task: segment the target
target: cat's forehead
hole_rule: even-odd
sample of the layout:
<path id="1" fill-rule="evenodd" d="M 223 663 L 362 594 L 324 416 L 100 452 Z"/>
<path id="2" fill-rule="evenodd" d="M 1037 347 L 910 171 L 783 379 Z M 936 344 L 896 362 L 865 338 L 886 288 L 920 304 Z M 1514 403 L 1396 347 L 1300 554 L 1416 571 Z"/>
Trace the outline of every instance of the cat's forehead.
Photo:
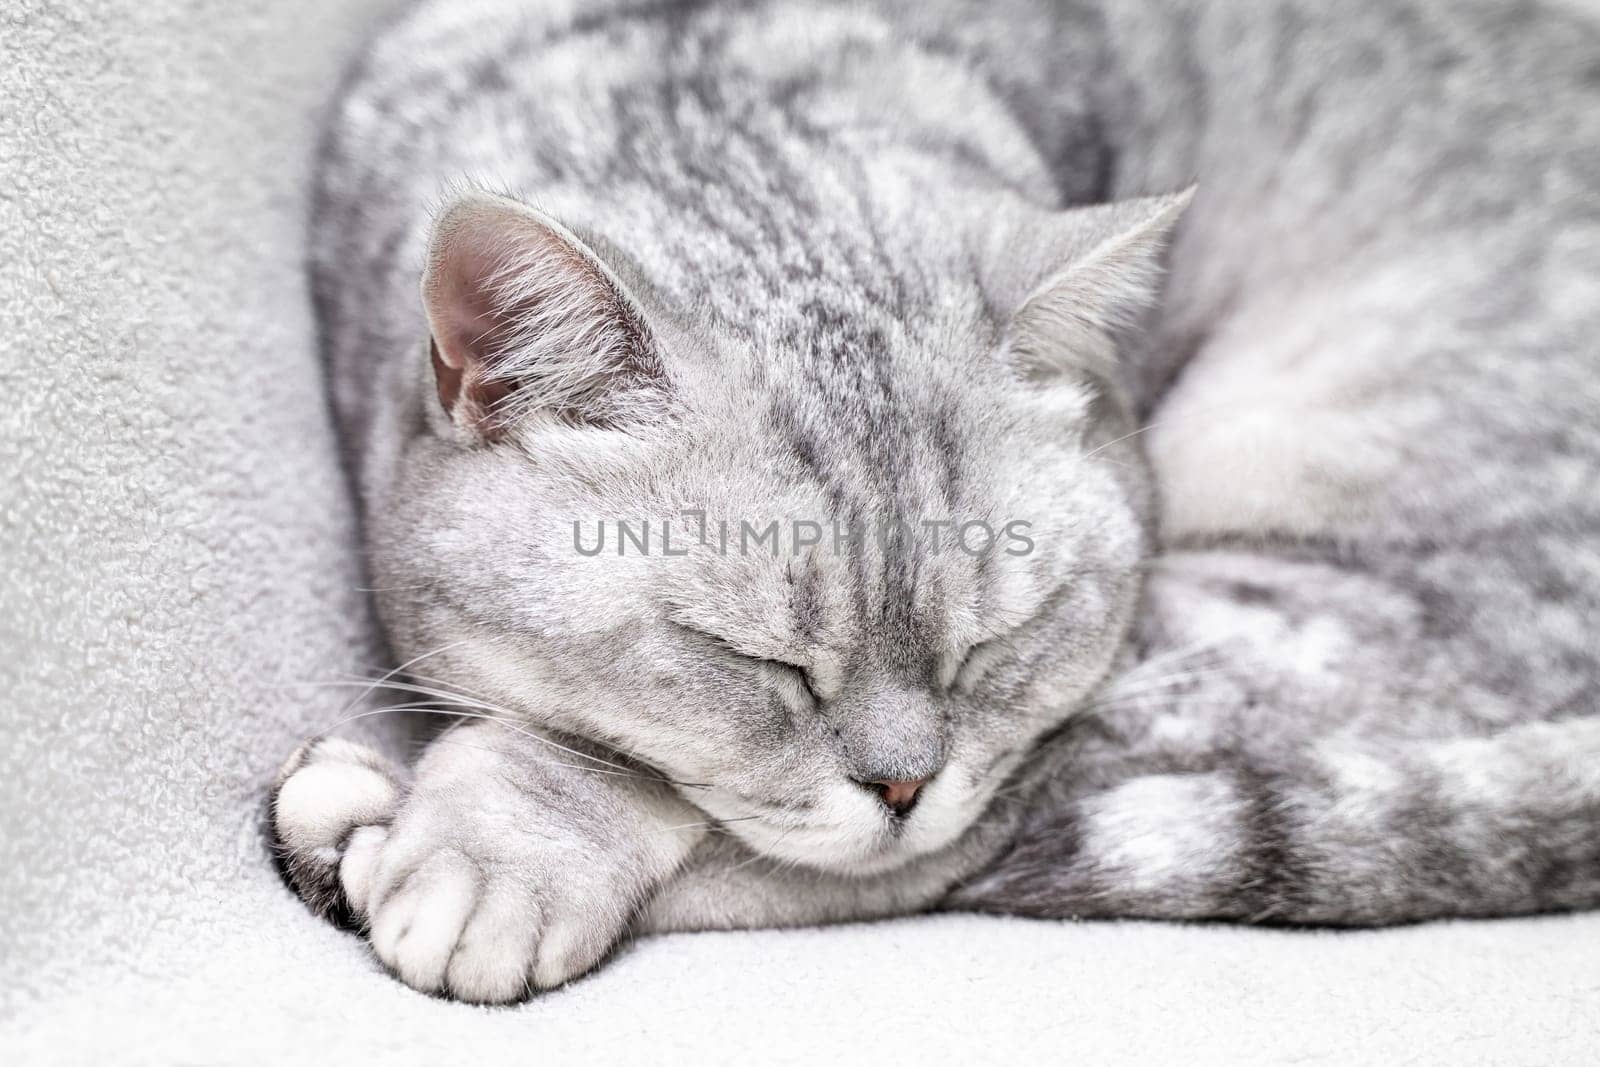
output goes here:
<path id="1" fill-rule="evenodd" d="M 711 525 L 715 550 L 694 571 L 703 604 L 727 623 L 777 643 L 835 645 L 898 670 L 920 671 L 954 645 L 968 641 L 995 616 L 1027 609 L 1016 576 L 1028 567 L 1006 525 L 1020 518 L 997 489 L 1015 480 L 998 474 L 1011 460 L 1003 446 L 1013 417 L 995 374 L 985 372 L 994 338 L 970 326 L 970 308 L 908 324 L 895 309 L 819 300 L 805 312 L 803 333 L 759 352 L 745 347 L 745 365 L 703 385 L 712 395 L 692 449 L 684 455 L 686 486 Z"/>
<path id="2" fill-rule="evenodd" d="M 752 436 L 781 483 L 798 476 L 814 486 L 836 510 L 864 517 L 895 513 L 918 519 L 946 517 L 970 496 L 982 497 L 981 486 L 972 481 L 992 459 L 994 404 L 969 382 L 961 382 L 887 346 L 867 338 L 822 364 L 800 364 L 752 394 L 739 412 L 735 432 Z"/>

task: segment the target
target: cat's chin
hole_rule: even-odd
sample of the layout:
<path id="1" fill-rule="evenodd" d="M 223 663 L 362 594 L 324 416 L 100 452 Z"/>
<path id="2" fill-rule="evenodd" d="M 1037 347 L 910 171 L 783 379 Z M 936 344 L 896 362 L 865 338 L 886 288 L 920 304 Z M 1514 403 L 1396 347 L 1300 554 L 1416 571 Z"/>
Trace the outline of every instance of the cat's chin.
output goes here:
<path id="1" fill-rule="evenodd" d="M 835 873 L 859 877 L 875 876 L 888 873 L 905 866 L 937 849 L 911 847 L 902 842 L 893 842 L 878 851 L 864 856 L 852 863 L 825 868 Z"/>
<path id="2" fill-rule="evenodd" d="M 888 873 L 947 847 L 971 824 L 969 820 L 960 826 L 935 828 L 910 821 L 897 831 L 884 829 L 857 836 L 813 834 L 803 838 L 791 832 L 779 834 L 763 841 L 758 834 L 743 838 L 747 847 L 775 861 L 846 877 L 870 877 Z"/>
<path id="3" fill-rule="evenodd" d="M 843 848 L 808 850 L 804 851 L 784 849 L 779 851 L 763 850 L 763 854 L 780 863 L 838 876 L 863 878 L 886 874 L 905 866 L 932 850 L 912 848 L 898 841 L 887 841 L 876 847 L 848 850 Z"/>

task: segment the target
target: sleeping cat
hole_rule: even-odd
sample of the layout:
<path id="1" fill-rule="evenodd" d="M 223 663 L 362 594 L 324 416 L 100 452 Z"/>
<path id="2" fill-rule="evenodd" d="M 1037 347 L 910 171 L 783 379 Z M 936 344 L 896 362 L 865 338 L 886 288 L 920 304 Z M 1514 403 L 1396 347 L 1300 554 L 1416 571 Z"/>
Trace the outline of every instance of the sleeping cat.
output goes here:
<path id="1" fill-rule="evenodd" d="M 951 907 L 1042 916 L 1145 916 L 1347 926 L 1600 905 L 1600 32 L 1576 16 L 1521 3 L 1085 0 L 428 2 L 388 25 L 354 67 L 331 116 L 310 238 L 335 405 L 351 455 L 380 615 L 416 705 L 463 716 L 406 769 L 339 738 L 310 741 L 284 767 L 272 810 L 277 846 L 293 885 L 317 910 L 348 913 L 405 983 L 475 1001 L 510 1001 L 585 973 L 630 933 L 828 922 Z"/>

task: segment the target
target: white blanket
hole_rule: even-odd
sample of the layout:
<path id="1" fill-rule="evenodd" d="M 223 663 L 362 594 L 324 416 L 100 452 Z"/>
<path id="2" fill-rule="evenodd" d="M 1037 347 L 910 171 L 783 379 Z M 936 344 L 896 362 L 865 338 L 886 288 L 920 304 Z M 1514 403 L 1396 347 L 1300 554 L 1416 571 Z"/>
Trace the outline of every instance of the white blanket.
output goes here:
<path id="1" fill-rule="evenodd" d="M 295 1063 L 563 1061 L 803 1062 L 830 1055 L 902 1065 L 951 1062 L 1600 1063 L 1600 915 L 1341 934 L 1130 924 L 1049 923 L 949 916 L 826 930 L 685 936 L 643 942 L 571 988 L 512 1009 L 485 1010 L 421 997 L 382 974 L 357 939 L 314 920 L 281 884 L 267 862 L 260 816 L 271 773 L 297 740 L 339 718 L 343 693 L 299 684 L 377 665 L 300 271 L 306 179 L 317 109 L 382 0 L 282 0 L 261 6 L 185 0 L 6 0 L 0 7 L 0 827 L 0 1063 Z"/>

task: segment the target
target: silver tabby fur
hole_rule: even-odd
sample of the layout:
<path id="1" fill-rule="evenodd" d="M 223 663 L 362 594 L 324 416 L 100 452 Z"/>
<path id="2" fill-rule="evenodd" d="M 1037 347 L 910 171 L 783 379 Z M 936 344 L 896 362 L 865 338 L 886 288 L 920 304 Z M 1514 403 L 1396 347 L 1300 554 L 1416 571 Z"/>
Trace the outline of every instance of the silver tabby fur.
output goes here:
<path id="1" fill-rule="evenodd" d="M 997 0 L 815 5 L 779 0 L 602 4 L 435 0 L 392 20 L 356 64 L 331 115 L 311 236 L 334 398 L 363 502 L 376 601 L 398 660 L 449 709 L 482 710 L 403 769 L 342 740 L 309 742 L 285 768 L 273 815 L 286 870 L 311 903 L 352 913 L 383 960 L 410 984 L 475 1000 L 506 1001 L 582 974 L 631 932 L 827 922 L 950 907 L 1043 916 L 1142 916 L 1344 926 L 1593 907 L 1600 891 L 1600 31 L 1577 16 L 1527 3 L 1414 0 Z M 435 217 L 520 217 L 559 221 L 605 269 L 646 326 L 627 374 L 577 343 L 523 335 L 521 408 L 492 438 L 440 406 L 419 287 Z M 573 519 L 670 517 L 686 506 L 733 517 L 1002 516 L 1033 521 L 1038 550 L 1028 556 L 579 558 L 570 548 Z M 917 807 L 898 820 L 854 780 L 934 773 Z"/>

